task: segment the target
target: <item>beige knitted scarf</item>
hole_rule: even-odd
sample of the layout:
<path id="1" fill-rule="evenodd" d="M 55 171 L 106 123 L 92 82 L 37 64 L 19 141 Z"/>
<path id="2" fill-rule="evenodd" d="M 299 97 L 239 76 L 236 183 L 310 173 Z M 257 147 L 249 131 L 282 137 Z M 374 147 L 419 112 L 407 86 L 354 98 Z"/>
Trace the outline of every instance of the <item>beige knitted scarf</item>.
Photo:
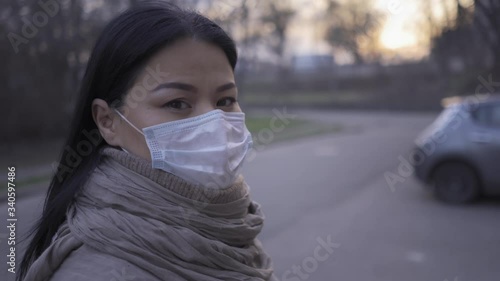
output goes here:
<path id="1" fill-rule="evenodd" d="M 67 215 L 67 220 L 60 228 L 53 242 L 35 262 L 29 270 L 25 280 L 48 280 L 69 253 L 84 244 L 104 254 L 126 260 L 154 276 L 159 280 L 275 280 L 270 259 L 263 251 L 260 243 L 256 238 L 263 226 L 263 215 L 258 204 L 250 200 L 247 186 L 240 175 L 233 185 L 225 189 L 211 189 L 194 186 L 171 174 L 151 168 L 151 163 L 142 159 L 110 147 L 104 147 L 100 152 L 102 157 L 99 164 L 90 176 Z"/>

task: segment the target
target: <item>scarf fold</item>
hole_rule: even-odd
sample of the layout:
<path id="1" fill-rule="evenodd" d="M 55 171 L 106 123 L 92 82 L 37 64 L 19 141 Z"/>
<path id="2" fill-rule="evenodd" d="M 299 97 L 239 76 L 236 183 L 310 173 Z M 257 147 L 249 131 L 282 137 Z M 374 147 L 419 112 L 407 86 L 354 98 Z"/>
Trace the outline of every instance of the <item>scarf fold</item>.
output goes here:
<path id="1" fill-rule="evenodd" d="M 275 280 L 270 258 L 264 253 L 261 244 L 256 238 L 263 226 L 264 217 L 258 204 L 250 200 L 248 188 L 241 175 L 233 185 L 225 189 L 212 189 L 195 186 L 174 175 L 151 168 L 151 163 L 140 158 L 110 147 L 106 147 L 101 150 L 101 161 L 83 187 L 74 204 L 68 211 L 67 220 L 60 228 L 53 242 L 29 270 L 25 280 L 47 280 L 69 253 L 84 244 L 98 251 L 128 261 L 161 280 Z"/>

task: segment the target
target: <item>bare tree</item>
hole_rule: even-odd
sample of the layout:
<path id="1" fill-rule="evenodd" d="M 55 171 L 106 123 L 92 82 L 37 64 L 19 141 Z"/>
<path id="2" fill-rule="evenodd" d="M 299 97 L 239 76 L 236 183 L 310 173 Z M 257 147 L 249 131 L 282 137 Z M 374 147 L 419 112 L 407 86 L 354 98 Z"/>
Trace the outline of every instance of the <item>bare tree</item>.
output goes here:
<path id="1" fill-rule="evenodd" d="M 273 31 L 270 38 L 270 45 L 273 51 L 279 59 L 283 59 L 286 43 L 287 35 L 286 33 L 290 23 L 295 13 L 290 1 L 284 1 L 272 0 L 267 3 L 265 7 L 264 15 L 262 17 L 262 22 L 265 24 L 269 24 L 273 27 Z"/>
<path id="2" fill-rule="evenodd" d="M 366 60 L 361 48 L 361 41 L 371 40 L 375 38 L 375 31 L 380 27 L 380 23 L 382 19 L 382 15 L 371 8 L 366 1 L 353 0 L 340 4 L 336 1 L 331 1 L 328 11 L 331 19 L 326 34 L 326 40 L 335 48 L 340 48 L 352 54 L 356 63 L 362 63 Z"/>
<path id="3" fill-rule="evenodd" d="M 68 118 L 72 111 L 80 80 L 91 49 L 101 28 L 106 20 L 103 16 L 103 11 L 118 13 L 120 9 L 115 5 L 122 5 L 122 1 L 106 1 L 105 7 L 84 12 L 88 2 L 81 0 L 69 1 L 31 1 L 27 2 L 13 1 L 2 2 L 1 9 L 6 15 L 0 22 L 0 30 L 5 38 L 0 56 L 8 69 L 4 80 L 0 81 L 2 87 L 9 102 L 1 104 L 0 111 L 4 112 L 10 120 L 6 129 L 11 132 L 6 138 L 15 139 L 21 137 L 47 137 L 52 138 L 64 135 L 68 125 Z M 44 118 L 31 118 L 38 115 Z M 18 114 L 23 111 L 29 114 Z"/>
<path id="4" fill-rule="evenodd" d="M 476 30 L 478 30 L 484 42 L 489 49 L 493 57 L 493 64 L 491 70 L 492 74 L 498 79 L 500 79 L 500 1 L 496 0 L 476 0 L 474 1 L 476 13 L 474 19 L 474 23 Z"/>

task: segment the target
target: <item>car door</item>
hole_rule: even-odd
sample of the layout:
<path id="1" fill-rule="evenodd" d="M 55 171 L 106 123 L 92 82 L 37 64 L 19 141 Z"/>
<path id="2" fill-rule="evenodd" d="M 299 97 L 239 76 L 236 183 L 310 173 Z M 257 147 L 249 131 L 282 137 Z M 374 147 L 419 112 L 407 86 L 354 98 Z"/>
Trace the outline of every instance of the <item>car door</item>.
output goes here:
<path id="1" fill-rule="evenodd" d="M 473 118 L 475 125 L 471 131 L 470 137 L 473 147 L 472 152 L 476 153 L 477 158 L 480 165 L 481 174 L 483 174 L 483 179 L 484 187 L 496 193 L 500 191 L 500 102 L 490 102 L 478 106 L 473 114 Z"/>

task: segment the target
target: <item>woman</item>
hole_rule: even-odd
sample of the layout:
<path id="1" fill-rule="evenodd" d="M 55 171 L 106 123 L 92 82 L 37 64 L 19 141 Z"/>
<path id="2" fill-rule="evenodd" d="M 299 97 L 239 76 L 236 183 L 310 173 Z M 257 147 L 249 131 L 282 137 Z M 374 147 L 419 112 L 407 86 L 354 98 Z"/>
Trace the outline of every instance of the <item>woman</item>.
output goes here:
<path id="1" fill-rule="evenodd" d="M 248 189 L 239 172 L 252 141 L 244 122 L 244 116 L 238 104 L 233 72 L 237 61 L 237 52 L 233 41 L 220 27 L 197 13 L 183 10 L 171 5 L 150 3 L 132 7 L 112 21 L 104 30 L 94 47 L 83 81 L 70 135 L 61 156 L 59 169 L 51 182 L 43 213 L 24 258 L 17 280 L 107 280 L 275 280 L 270 259 L 264 252 L 256 237 L 263 225 L 263 217 L 258 204 L 249 199 Z"/>

